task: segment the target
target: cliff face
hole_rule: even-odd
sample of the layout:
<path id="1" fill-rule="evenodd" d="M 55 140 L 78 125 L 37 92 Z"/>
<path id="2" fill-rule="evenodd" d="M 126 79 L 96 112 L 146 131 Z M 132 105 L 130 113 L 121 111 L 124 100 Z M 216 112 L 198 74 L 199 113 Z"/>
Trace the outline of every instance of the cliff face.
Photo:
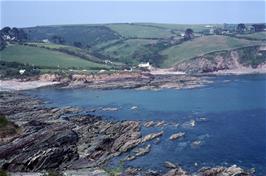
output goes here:
<path id="1" fill-rule="evenodd" d="M 207 73 L 214 72 L 222 70 L 231 70 L 251 68 L 266 68 L 266 46 L 264 45 L 262 46 L 254 46 L 237 49 L 228 51 L 222 51 L 210 53 L 205 55 L 193 58 L 189 60 L 184 61 L 176 65 L 175 68 L 176 70 L 181 71 L 188 73 Z"/>

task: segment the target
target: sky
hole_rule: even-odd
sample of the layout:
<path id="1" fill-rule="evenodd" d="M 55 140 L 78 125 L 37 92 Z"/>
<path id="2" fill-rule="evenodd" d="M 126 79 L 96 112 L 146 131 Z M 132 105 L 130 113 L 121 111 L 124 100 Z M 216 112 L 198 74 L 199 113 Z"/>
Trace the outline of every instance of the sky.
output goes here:
<path id="1" fill-rule="evenodd" d="M 1 13 L 0 17 L 1 21 L 1 28 L 5 26 L 18 27 L 27 27 L 41 25 L 74 24 L 116 23 L 144 22 L 165 23 L 188 24 L 235 23 L 254 23 L 265 22 L 265 16 L 266 2 L 262 0 L 260 1 L 230 1 L 226 0 L 222 1 L 201 1 L 197 0 L 193 1 L 176 1 L 172 0 L 166 1 L 155 0 L 139 1 L 141 0 L 133 1 L 101 1 L 88 1 L 82 0 L 78 1 L 62 0 L 53 1 L 49 0 L 44 1 L 16 0 L 0 0 L 1 6 Z"/>

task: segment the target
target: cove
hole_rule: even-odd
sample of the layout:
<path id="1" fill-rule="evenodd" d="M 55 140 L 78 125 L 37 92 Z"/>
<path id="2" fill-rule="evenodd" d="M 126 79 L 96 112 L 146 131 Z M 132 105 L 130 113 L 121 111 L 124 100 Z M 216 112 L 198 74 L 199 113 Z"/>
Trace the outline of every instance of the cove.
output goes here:
<path id="1" fill-rule="evenodd" d="M 187 169 L 193 171 L 204 166 L 210 166 L 223 165 L 228 166 L 234 164 L 246 168 L 256 168 L 256 175 L 266 175 L 266 75 L 250 75 L 246 76 L 232 76 L 212 77 L 213 83 L 200 88 L 188 89 L 183 90 L 165 89 L 156 91 L 152 90 L 137 90 L 129 89 L 107 90 L 75 89 L 67 89 L 45 88 L 28 91 L 26 93 L 45 100 L 48 106 L 75 106 L 84 109 L 84 111 L 116 120 L 138 120 L 142 121 L 153 120 L 163 120 L 171 124 L 178 124 L 178 126 L 174 125 L 168 125 L 163 128 L 142 128 L 143 133 L 157 132 L 163 130 L 164 134 L 159 143 L 155 145 L 153 141 L 151 153 L 125 164 L 138 167 L 164 169 L 163 162 L 168 160 L 179 164 L 183 166 Z M 169 140 L 169 135 L 181 131 L 187 133 L 184 139 L 176 141 Z M 192 120 L 196 120 L 196 126 L 192 128 L 188 128 L 185 124 Z M 193 147 L 193 141 L 201 141 L 201 145 Z M 200 121 L 201 118 L 208 119 L 205 121 Z M 118 162 L 114 159 L 113 163 Z"/>

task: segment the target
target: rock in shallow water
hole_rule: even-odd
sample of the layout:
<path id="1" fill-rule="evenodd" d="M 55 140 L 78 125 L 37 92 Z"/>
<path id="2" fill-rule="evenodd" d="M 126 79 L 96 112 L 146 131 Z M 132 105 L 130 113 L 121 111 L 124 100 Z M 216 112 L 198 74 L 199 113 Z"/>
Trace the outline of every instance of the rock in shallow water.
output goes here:
<path id="1" fill-rule="evenodd" d="M 178 167 L 173 163 L 169 161 L 165 161 L 164 165 L 166 168 L 175 169 Z"/>
<path id="2" fill-rule="evenodd" d="M 149 134 L 143 137 L 142 139 L 142 143 L 152 140 L 163 135 L 164 132 L 163 131 L 159 131 L 161 132 L 153 133 Z"/>
<path id="3" fill-rule="evenodd" d="M 235 166 L 237 165 L 233 165 L 229 167 L 228 168 L 224 167 L 206 168 L 203 168 L 198 171 L 198 176 L 251 176 L 252 174 L 246 171 L 245 172 L 242 168 Z"/>
<path id="4" fill-rule="evenodd" d="M 17 93 L 0 93 L 0 114 L 5 114 L 8 119 L 19 124 L 22 130 L 20 134 L 9 141 L 0 144 L 0 167 L 12 171 L 24 171 L 29 172 L 56 168 L 60 170 L 77 169 L 77 172 L 73 175 L 79 175 L 78 170 L 88 167 L 98 166 L 113 157 L 118 155 L 122 152 L 128 151 L 138 145 L 149 141 L 155 139 L 163 135 L 163 131 L 156 133 L 152 133 L 141 138 L 140 129 L 140 123 L 133 121 L 125 121 L 111 122 L 92 115 L 86 115 L 82 116 L 72 113 L 77 111 L 68 106 L 66 109 L 56 108 L 45 108 L 40 101 Z M 201 176 L 210 176 L 221 175 L 225 176 L 250 175 L 250 174 L 235 166 L 227 168 L 222 167 L 203 169 L 194 175 Z M 181 168 L 174 168 L 165 175 L 187 175 Z M 74 115 L 69 117 L 67 121 L 59 121 L 60 117 L 70 113 Z M 143 175 L 162 175 L 155 172 L 151 173 L 142 171 Z M 139 151 L 140 154 L 146 153 L 150 147 L 145 146 L 144 150 Z"/>
<path id="5" fill-rule="evenodd" d="M 184 132 L 180 132 L 178 133 L 172 134 L 169 139 L 172 140 L 174 140 L 182 138 L 186 135 L 185 134 Z"/>

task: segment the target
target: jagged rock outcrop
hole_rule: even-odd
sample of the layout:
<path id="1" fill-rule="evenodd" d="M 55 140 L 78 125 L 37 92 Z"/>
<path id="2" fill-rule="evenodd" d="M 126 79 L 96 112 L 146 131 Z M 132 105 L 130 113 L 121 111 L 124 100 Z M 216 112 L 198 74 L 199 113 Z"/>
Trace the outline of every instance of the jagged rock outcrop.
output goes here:
<path id="1" fill-rule="evenodd" d="M 237 165 L 233 165 L 229 167 L 223 167 L 207 168 L 203 168 L 199 170 L 197 175 L 200 176 L 250 176 L 253 174 L 246 171 L 245 172 L 242 168 L 235 166 Z"/>
<path id="2" fill-rule="evenodd" d="M 265 67 L 262 65 L 265 65 L 266 61 L 266 53 L 264 49 L 264 45 L 260 46 L 245 47 L 233 50 L 225 51 L 218 51 L 201 56 L 196 57 L 182 62 L 177 64 L 174 68 L 179 71 L 183 71 L 187 73 L 207 73 L 214 72 L 222 70 L 232 70 L 237 69 L 254 68 L 258 68 Z"/>
<path id="3" fill-rule="evenodd" d="M 130 151 L 132 155 L 129 156 L 129 160 L 148 154 L 152 148 L 152 144 L 147 142 L 161 137 L 164 133 L 163 131 L 153 133 L 142 136 L 140 132 L 140 122 L 134 121 L 108 121 L 93 115 L 80 115 L 79 110 L 71 107 L 53 108 L 44 107 L 41 101 L 29 97 L 18 93 L 14 93 L 0 92 L 0 114 L 4 114 L 8 120 L 15 122 L 20 128 L 19 132 L 5 140 L 0 140 L 0 168 L 12 172 L 31 172 L 47 170 L 54 169 L 74 175 L 84 174 L 83 169 L 93 169 L 88 172 L 93 173 L 97 171 L 102 174 L 108 174 L 98 169 L 107 161 L 114 157 L 119 155 L 124 152 Z M 169 171 L 163 173 L 147 169 L 132 169 L 124 171 L 128 175 L 145 175 L 183 176 L 191 175 L 180 167 L 167 161 L 165 164 Z M 201 176 L 223 176 L 252 175 L 237 166 L 228 167 L 204 168 L 193 175 Z"/>
<path id="4" fill-rule="evenodd" d="M 67 168 L 93 167 L 98 166 L 115 156 L 127 151 L 137 146 L 136 140 L 141 141 L 140 126 L 139 122 L 133 121 L 123 121 L 111 122 L 92 115 L 79 115 L 79 110 L 71 107 L 57 108 L 52 108 L 44 107 L 41 101 L 16 93 L 0 92 L 0 114 L 4 114 L 8 119 L 20 125 L 21 132 L 9 139 L 0 142 L 0 168 L 11 171 L 37 171 L 41 170 Z"/>

